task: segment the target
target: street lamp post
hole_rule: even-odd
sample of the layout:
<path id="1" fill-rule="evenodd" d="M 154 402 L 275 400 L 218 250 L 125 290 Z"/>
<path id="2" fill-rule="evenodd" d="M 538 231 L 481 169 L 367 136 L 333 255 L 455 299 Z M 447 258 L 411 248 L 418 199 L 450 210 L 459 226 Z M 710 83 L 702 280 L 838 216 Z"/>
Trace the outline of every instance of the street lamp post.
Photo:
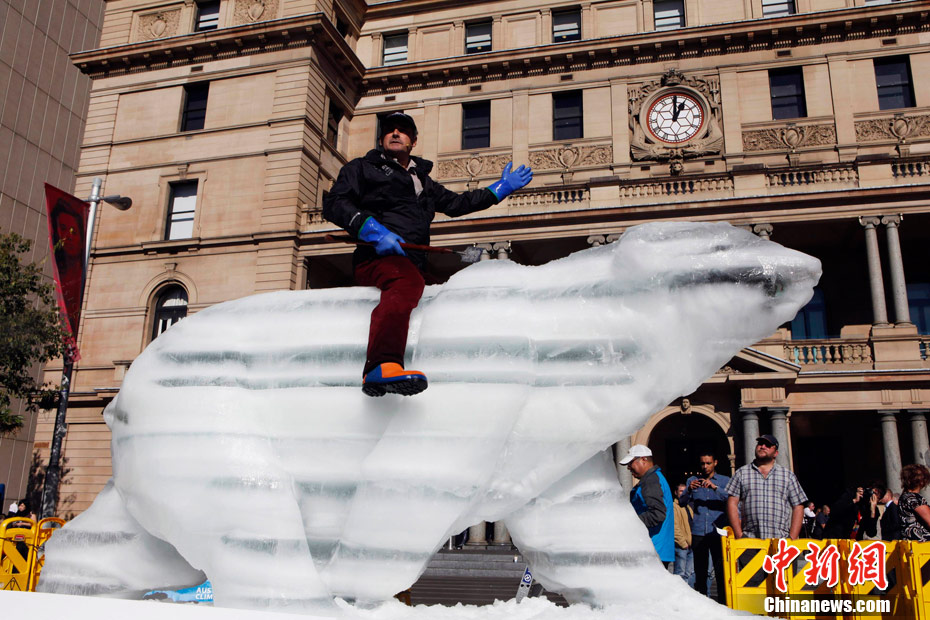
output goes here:
<path id="1" fill-rule="evenodd" d="M 54 517 L 57 505 L 61 474 L 60 461 L 63 441 L 67 431 L 66 415 L 67 411 L 73 367 L 72 350 L 66 350 L 64 356 L 64 363 L 54 430 L 51 443 L 49 464 L 46 471 L 41 505 L 40 518 Z M 88 201 L 90 205 L 89 219 L 86 235 L 82 269 L 82 293 L 86 284 L 87 269 L 89 264 L 97 207 L 100 201 L 104 201 L 120 210 L 130 209 L 132 202 L 130 198 L 117 195 L 101 196 L 102 179 L 95 176 L 92 186 L 91 195 Z M 76 341 L 77 334 L 73 334 Z"/>

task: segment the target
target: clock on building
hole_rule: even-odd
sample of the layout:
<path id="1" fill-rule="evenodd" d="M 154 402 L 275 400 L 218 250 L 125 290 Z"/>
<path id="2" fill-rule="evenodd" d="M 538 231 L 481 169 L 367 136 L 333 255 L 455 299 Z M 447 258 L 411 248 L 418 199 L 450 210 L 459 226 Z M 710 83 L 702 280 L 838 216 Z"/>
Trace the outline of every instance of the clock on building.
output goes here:
<path id="1" fill-rule="evenodd" d="M 704 124 L 706 115 L 702 105 L 694 96 L 681 92 L 671 92 L 656 99 L 648 109 L 646 124 L 653 137 L 662 142 L 672 144 L 679 144 L 685 142 L 698 135 Z"/>

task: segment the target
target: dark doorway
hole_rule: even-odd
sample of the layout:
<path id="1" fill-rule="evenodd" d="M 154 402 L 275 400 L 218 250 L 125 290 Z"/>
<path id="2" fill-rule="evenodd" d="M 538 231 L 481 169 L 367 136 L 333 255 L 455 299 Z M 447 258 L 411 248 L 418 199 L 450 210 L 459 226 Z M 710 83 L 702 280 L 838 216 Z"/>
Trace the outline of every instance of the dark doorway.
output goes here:
<path id="1" fill-rule="evenodd" d="M 663 419 L 653 430 L 649 439 L 649 446 L 653 451 L 656 462 L 662 470 L 671 486 L 683 482 L 690 476 L 699 474 L 698 461 L 700 454 L 709 450 L 718 461 L 717 472 L 730 476 L 729 458 L 729 445 L 726 435 L 717 423 L 705 416 L 698 413 L 682 414 L 678 413 Z"/>

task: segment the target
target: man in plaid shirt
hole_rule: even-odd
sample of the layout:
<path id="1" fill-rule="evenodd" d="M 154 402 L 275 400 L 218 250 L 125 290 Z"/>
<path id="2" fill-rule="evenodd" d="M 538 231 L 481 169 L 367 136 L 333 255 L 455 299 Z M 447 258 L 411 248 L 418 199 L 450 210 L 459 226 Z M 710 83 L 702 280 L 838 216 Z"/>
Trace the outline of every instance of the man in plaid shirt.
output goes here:
<path id="1" fill-rule="evenodd" d="M 736 538 L 795 538 L 799 536 L 803 519 L 803 508 L 808 499 L 794 473 L 775 462 L 778 451 L 778 442 L 772 435 L 766 434 L 757 439 L 754 461 L 738 469 L 726 487 L 726 491 L 729 495 L 726 508 L 729 522 Z"/>

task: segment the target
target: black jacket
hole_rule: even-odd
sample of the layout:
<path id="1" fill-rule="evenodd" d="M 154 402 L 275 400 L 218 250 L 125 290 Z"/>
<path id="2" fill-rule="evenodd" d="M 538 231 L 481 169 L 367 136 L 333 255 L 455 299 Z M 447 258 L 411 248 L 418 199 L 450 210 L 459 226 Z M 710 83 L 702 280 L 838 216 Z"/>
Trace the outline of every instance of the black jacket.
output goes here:
<path id="1" fill-rule="evenodd" d="M 341 170 L 332 188 L 323 200 L 323 215 L 325 219 L 343 228 L 357 238 L 359 229 L 368 217 L 373 217 L 389 230 L 400 236 L 407 242 L 428 245 L 430 241 L 430 226 L 436 212 L 455 217 L 485 209 L 497 203 L 497 197 L 488 189 L 480 189 L 457 194 L 447 189 L 429 177 L 433 163 L 418 157 L 411 158 L 416 164 L 413 169 L 424 189 L 417 197 L 411 174 L 392 158 L 385 156 L 379 149 L 373 149 L 364 156 L 348 162 Z M 356 264 L 378 257 L 371 246 L 359 245 L 352 260 Z M 426 268 L 426 255 L 421 251 L 408 250 L 407 255 L 422 270 Z"/>
<path id="2" fill-rule="evenodd" d="M 902 525 L 901 527 L 900 512 L 897 503 L 892 502 L 888 504 L 880 521 L 882 539 L 886 541 L 899 540 L 903 538 Z"/>
<path id="3" fill-rule="evenodd" d="M 849 489 L 839 498 L 830 504 L 831 511 L 826 525 L 823 532 L 824 538 L 837 538 L 846 539 L 850 538 L 852 531 L 858 520 L 859 525 L 856 535 L 856 540 L 862 540 L 864 535 L 874 537 L 877 532 L 878 516 L 872 517 L 869 502 L 869 494 L 864 495 L 858 503 L 854 502 L 856 489 Z"/>

